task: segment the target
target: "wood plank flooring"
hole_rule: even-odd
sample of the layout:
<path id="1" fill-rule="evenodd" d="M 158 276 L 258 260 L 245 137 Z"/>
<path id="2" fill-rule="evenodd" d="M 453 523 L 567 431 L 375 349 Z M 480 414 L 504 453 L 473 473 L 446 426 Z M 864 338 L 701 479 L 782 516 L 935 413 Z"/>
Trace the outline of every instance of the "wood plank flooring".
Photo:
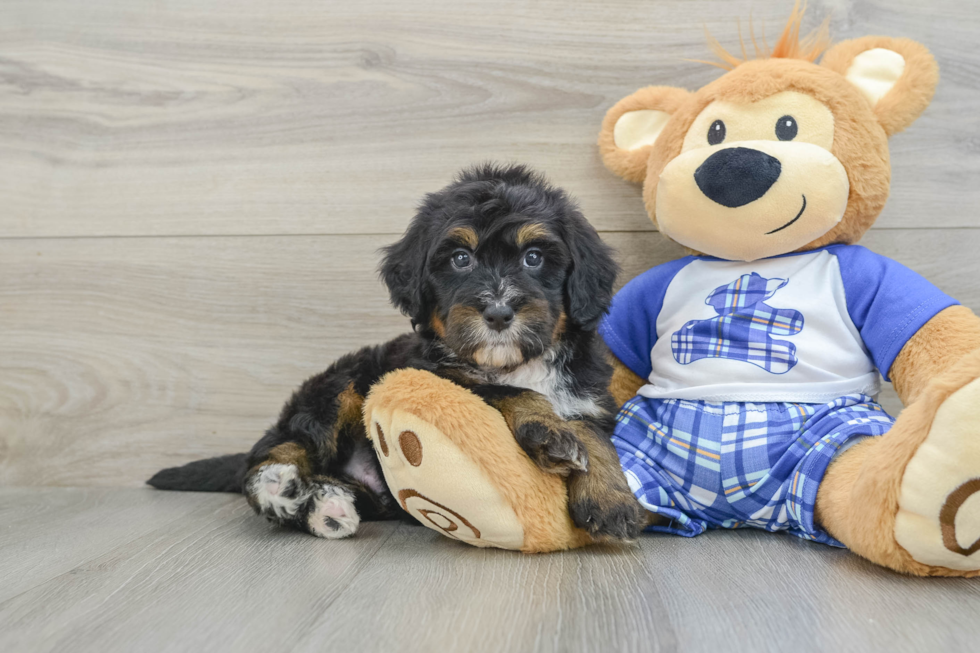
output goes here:
<path id="1" fill-rule="evenodd" d="M 980 628 L 976 615 L 980 585 L 964 579 L 910 579 L 885 571 L 842 551 L 784 536 L 750 531 L 714 532 L 692 539 L 646 535 L 636 547 L 596 548 L 549 555 L 526 555 L 467 547 L 424 528 L 391 522 L 366 524 L 353 540 L 327 541 L 276 529 L 251 513 L 240 496 L 160 493 L 151 490 L 38 488 L 29 491 L 0 488 L 0 546 L 37 549 L 34 563 L 17 568 L 18 586 L 9 590 L 9 556 L 0 561 L 0 650 L 41 652 L 192 651 L 399 651 L 618 652 L 751 650 L 756 651 L 975 651 Z M 97 524 L 78 526 L 111 505 L 129 525 L 125 536 Z M 175 520 L 175 502 L 184 504 L 185 514 Z M 37 519 L 39 505 L 55 505 Z M 73 558 L 58 557 L 70 548 Z"/>
<path id="2" fill-rule="evenodd" d="M 647 536 L 632 550 L 597 549 L 537 557 L 463 548 L 424 529 L 392 524 L 367 524 L 355 541 L 327 542 L 270 529 L 235 497 L 155 493 L 135 488 L 158 468 L 248 447 L 272 420 L 293 387 L 344 352 L 391 337 L 407 328 L 376 279 L 377 249 L 399 237 L 422 194 L 443 186 L 460 167 L 487 160 L 529 162 L 573 194 L 624 265 L 620 282 L 682 253 L 651 228 L 637 189 L 603 169 L 594 143 L 602 115 L 617 99 L 649 83 L 696 87 L 716 78 L 717 70 L 689 60 L 707 58 L 703 26 L 729 48 L 738 49 L 737 19 L 765 27 L 771 43 L 791 10 L 791 0 L 431 0 L 281 0 L 5 0 L 0 5 L 0 487 L 0 651 L 415 651 L 976 650 L 980 585 L 964 581 L 906 579 L 875 568 L 847 553 L 760 532 L 714 533 L 693 540 Z M 917 123 L 891 140 L 893 189 L 884 213 L 862 244 L 911 267 L 980 312 L 980 148 L 979 9 L 962 0 L 818 0 L 810 3 L 809 28 L 829 14 L 835 40 L 877 33 L 919 39 L 936 54 L 943 76 L 934 102 Z M 892 414 L 902 407 L 889 388 L 881 400 Z"/>

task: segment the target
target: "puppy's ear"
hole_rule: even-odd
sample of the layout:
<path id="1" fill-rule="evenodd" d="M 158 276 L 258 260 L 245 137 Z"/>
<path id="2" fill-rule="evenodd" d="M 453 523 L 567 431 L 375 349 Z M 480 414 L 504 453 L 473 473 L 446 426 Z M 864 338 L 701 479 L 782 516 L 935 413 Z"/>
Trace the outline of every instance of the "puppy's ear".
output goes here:
<path id="1" fill-rule="evenodd" d="M 427 256 L 429 225 L 424 215 L 420 214 L 415 216 L 402 238 L 393 244 L 383 248 L 384 257 L 380 266 L 380 275 L 389 292 L 392 303 L 403 313 L 412 319 L 413 325 L 422 322 L 423 312 L 425 308 L 424 293 L 424 273 Z"/>
<path id="2" fill-rule="evenodd" d="M 871 105 L 878 121 L 889 136 L 905 129 L 921 114 L 931 101 L 939 79 L 938 65 L 926 47 L 910 39 L 878 36 L 869 36 L 838 43 L 824 54 L 821 65 L 837 72 L 858 89 Z"/>
<path id="3" fill-rule="evenodd" d="M 654 145 L 670 118 L 691 94 L 683 88 L 660 86 L 652 86 L 641 89 L 617 102 L 607 113 L 602 124 L 598 142 L 603 161 L 607 168 L 624 179 L 637 183 L 642 182 L 646 175 L 647 163 Z"/>
<path id="4" fill-rule="evenodd" d="M 571 267 L 565 283 L 565 290 L 568 315 L 572 322 L 584 330 L 591 330 L 596 328 L 600 319 L 607 310 L 613 295 L 613 287 L 619 268 L 613 258 L 613 250 L 602 241 L 595 230 L 577 210 L 568 224 L 566 235 L 567 242 L 571 255 Z"/>

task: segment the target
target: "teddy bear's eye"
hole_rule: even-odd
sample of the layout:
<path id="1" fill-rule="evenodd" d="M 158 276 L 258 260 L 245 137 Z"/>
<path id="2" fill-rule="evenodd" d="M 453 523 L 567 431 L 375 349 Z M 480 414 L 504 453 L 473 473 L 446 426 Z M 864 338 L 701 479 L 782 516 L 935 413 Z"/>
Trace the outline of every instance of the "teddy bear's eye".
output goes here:
<path id="1" fill-rule="evenodd" d="M 797 136 L 798 130 L 798 126 L 796 121 L 792 116 L 786 115 L 778 119 L 775 128 L 775 133 L 778 139 L 782 141 L 791 141 Z"/>
<path id="2" fill-rule="evenodd" d="M 708 129 L 707 140 L 710 145 L 715 145 L 723 142 L 726 134 L 726 128 L 724 122 L 720 120 L 715 120 Z"/>

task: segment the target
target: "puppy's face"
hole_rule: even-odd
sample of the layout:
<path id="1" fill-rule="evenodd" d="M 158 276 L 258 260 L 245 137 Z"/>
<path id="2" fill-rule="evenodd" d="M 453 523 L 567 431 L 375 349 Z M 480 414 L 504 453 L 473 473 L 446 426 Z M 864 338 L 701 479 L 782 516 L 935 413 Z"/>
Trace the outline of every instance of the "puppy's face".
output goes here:
<path id="1" fill-rule="evenodd" d="M 594 330 L 610 301 L 617 268 L 608 249 L 568 197 L 525 168 L 486 166 L 462 173 L 456 182 L 428 196 L 402 239 L 386 249 L 381 272 L 395 304 L 410 317 L 422 333 L 440 339 L 462 359 L 481 366 L 508 369 L 539 356 L 566 334 Z"/>
<path id="2" fill-rule="evenodd" d="M 430 319 L 431 328 L 458 356 L 482 366 L 498 368 L 511 368 L 543 354 L 565 330 L 564 291 L 570 259 L 569 249 L 560 236 L 549 230 L 546 224 L 511 215 L 474 225 L 469 221 L 451 222 L 427 265 L 429 287 L 434 299 L 433 313 Z"/>

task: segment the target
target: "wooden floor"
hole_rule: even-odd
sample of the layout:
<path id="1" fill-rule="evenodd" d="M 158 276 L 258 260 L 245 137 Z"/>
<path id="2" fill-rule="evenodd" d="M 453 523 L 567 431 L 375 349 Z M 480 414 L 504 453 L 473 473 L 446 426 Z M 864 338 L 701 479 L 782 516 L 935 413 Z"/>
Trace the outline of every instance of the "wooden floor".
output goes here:
<path id="1" fill-rule="evenodd" d="M 595 549 L 539 556 L 472 548 L 420 527 L 391 522 L 367 524 L 354 540 L 328 541 L 279 530 L 253 516 L 242 498 L 229 495 L 175 494 L 136 489 L 0 488 L 0 651 L 121 651 L 308 651 L 312 652 L 473 651 L 651 652 L 656 651 L 976 651 L 980 630 L 980 584 L 962 579 L 907 579 L 885 571 L 842 551 L 782 536 L 749 531 L 711 533 L 694 539 L 647 535 L 635 548 Z"/>
<path id="2" fill-rule="evenodd" d="M 629 551 L 593 550 L 537 558 L 464 548 L 417 527 L 371 524 L 352 542 L 328 542 L 272 531 L 233 497 L 153 493 L 139 488 L 156 469 L 206 456 L 246 450 L 272 420 L 292 388 L 342 353 L 404 332 L 408 321 L 391 308 L 375 274 L 378 248 L 398 238 L 423 193 L 440 188 L 463 166 L 490 159 L 530 163 L 573 193 L 624 265 L 622 280 L 682 254 L 650 226 L 637 189 L 602 168 L 594 141 L 604 112 L 619 98 L 647 84 L 703 85 L 719 71 L 691 60 L 708 58 L 703 27 L 737 50 L 737 18 L 777 35 L 792 0 L 282 0 L 3 0 L 0 11 L 0 651 L 81 650 L 576 650 L 976 650 L 980 584 L 905 579 L 871 567 L 845 552 L 759 533 L 715 533 L 692 540 L 651 536 Z M 917 39 L 934 50 L 943 75 L 934 103 L 909 131 L 892 138 L 893 190 L 887 208 L 861 243 L 918 271 L 975 310 L 980 310 L 980 47 L 980 8 L 965 0 L 828 0 L 811 2 L 810 27 L 829 14 L 835 39 L 878 33 Z M 889 388 L 882 399 L 892 413 L 902 407 Z"/>

